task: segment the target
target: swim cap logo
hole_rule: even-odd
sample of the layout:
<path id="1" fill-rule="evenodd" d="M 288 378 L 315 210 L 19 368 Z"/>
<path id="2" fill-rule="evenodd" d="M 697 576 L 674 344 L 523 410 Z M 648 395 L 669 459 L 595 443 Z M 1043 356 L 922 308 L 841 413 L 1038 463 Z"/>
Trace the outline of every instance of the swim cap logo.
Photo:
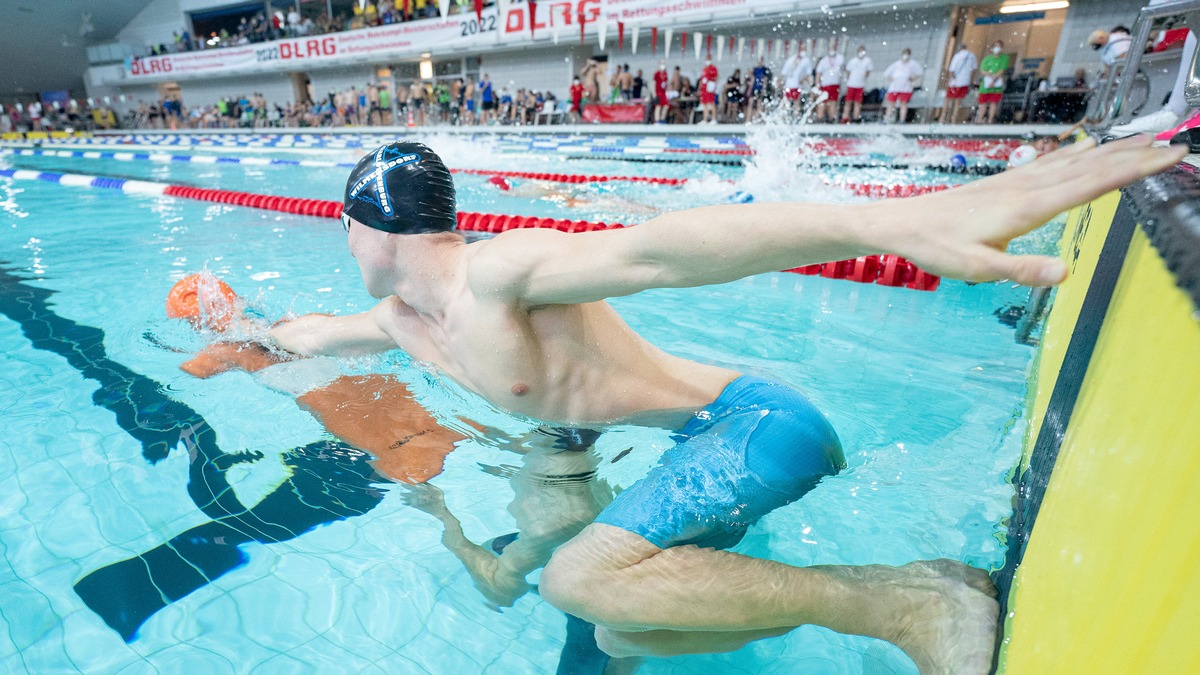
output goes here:
<path id="1" fill-rule="evenodd" d="M 389 172 L 401 166 L 419 162 L 421 157 L 416 154 L 402 154 L 388 146 L 383 146 L 376 151 L 374 159 L 374 168 L 353 185 L 348 196 L 353 199 L 359 199 L 375 205 L 387 216 L 393 216 L 392 201 L 387 188 L 386 177 Z"/>

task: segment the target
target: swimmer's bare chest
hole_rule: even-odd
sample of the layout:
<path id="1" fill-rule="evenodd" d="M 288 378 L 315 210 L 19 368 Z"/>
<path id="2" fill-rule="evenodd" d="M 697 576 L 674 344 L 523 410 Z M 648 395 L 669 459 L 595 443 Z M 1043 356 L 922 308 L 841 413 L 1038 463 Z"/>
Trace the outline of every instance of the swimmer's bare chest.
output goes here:
<path id="1" fill-rule="evenodd" d="M 503 409 L 547 421 L 578 424 L 600 424 L 618 421 L 638 421 L 655 411 L 679 411 L 680 415 L 668 414 L 663 425 L 672 426 L 712 401 L 738 373 L 677 358 L 658 349 L 635 333 L 605 301 L 576 305 L 556 305 L 524 310 L 503 303 L 467 298 L 448 308 L 439 322 L 423 317 L 399 305 L 394 335 L 398 345 L 416 359 L 432 363 L 451 377 Z"/>

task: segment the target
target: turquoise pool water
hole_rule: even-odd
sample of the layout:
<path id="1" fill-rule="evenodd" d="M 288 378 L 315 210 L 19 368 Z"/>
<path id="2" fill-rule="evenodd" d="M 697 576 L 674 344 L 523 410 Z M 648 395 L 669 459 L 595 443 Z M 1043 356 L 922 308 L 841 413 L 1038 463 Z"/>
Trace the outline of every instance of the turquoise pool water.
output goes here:
<path id="1" fill-rule="evenodd" d="M 0 178 L 0 410 L 7 430 L 0 442 L 0 670 L 40 672 L 586 672 L 595 654 L 568 633 L 566 617 L 531 592 L 500 612 L 489 605 L 458 558 L 442 544 L 443 524 L 405 502 L 405 490 L 372 474 L 291 398 L 240 372 L 198 381 L 177 367 L 209 338 L 163 316 L 163 297 L 176 280 L 203 267 L 225 280 L 264 314 L 364 311 L 370 304 L 338 223 L 331 221 L 174 199 Z M 1002 520 L 1011 510 L 1010 472 L 1019 456 L 1025 375 L 1031 353 L 993 313 L 1028 297 L 1012 285 L 945 282 L 934 294 L 787 274 L 767 274 L 714 288 L 652 291 L 612 302 L 634 328 L 670 353 L 782 380 L 806 392 L 834 423 L 846 448 L 848 469 L 753 527 L 736 551 L 798 565 L 825 563 L 903 563 L 917 558 L 950 557 L 988 568 L 1003 562 Z M 686 189 L 622 184 L 578 193 L 590 202 L 572 210 L 559 201 L 501 194 L 476 176 L 459 176 L 461 210 L 639 222 L 655 210 L 718 202 L 735 189 L 753 189 L 760 198 L 854 199 L 803 170 L 776 171 L 766 161 L 760 168 L 619 164 L 610 173 L 709 176 Z M 561 503 L 520 483 L 523 458 L 474 432 L 450 454 L 436 484 L 468 540 L 480 545 L 528 526 L 536 505 Z M 639 673 L 915 673 L 905 655 L 887 644 L 806 627 L 730 654 L 649 659 Z M 0 160 L 7 167 L 112 175 L 304 197 L 340 198 L 345 170 L 227 165 L 166 164 L 10 156 Z M 344 373 L 389 373 L 409 384 L 418 401 L 451 427 L 464 415 L 513 438 L 531 429 L 399 355 L 337 363 Z M 645 473 L 671 442 L 664 431 L 623 426 L 601 436 L 592 459 L 606 485 L 625 487 Z M 611 161 L 576 162 L 489 149 L 483 141 L 430 138 L 452 166 L 600 173 Z M 164 579 L 170 550 L 208 546 L 235 557 L 187 582 L 184 568 L 170 584 L 137 584 L 146 567 Z M 230 527 L 246 541 L 212 541 L 214 500 L 250 514 Z M 177 427 L 202 428 L 213 433 L 180 437 Z M 1044 250 L 1045 234 L 1021 245 Z M 153 597 L 123 597 L 133 586 Z M 112 623 L 138 629 L 125 637 Z"/>

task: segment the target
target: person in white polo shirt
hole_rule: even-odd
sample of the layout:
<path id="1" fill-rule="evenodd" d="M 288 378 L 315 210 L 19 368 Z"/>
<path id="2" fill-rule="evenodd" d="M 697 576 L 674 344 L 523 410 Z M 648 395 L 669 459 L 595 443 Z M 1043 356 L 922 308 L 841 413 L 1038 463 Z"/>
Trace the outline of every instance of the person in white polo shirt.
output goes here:
<path id="1" fill-rule="evenodd" d="M 900 59 L 892 63 L 886 70 L 884 75 L 887 82 L 887 89 L 884 122 L 889 122 L 894 108 L 899 104 L 899 112 L 898 123 L 904 123 L 907 119 L 908 105 L 911 100 L 914 87 L 923 75 L 923 67 L 911 58 L 911 49 L 905 48 L 902 52 Z"/>
<path id="2" fill-rule="evenodd" d="M 944 123 L 954 123 L 960 106 L 968 92 L 978 65 L 977 59 L 964 43 L 960 42 L 947 70 L 947 89 L 940 119 Z"/>
<path id="3" fill-rule="evenodd" d="M 847 123 L 852 120 L 861 121 L 861 111 L 866 80 L 873 69 L 873 62 L 867 54 L 866 46 L 860 45 L 857 50 L 856 56 L 850 59 L 845 65 L 846 81 L 847 88 L 842 113 L 842 122 Z M 853 105 L 853 112 L 850 111 Z"/>
<path id="4" fill-rule="evenodd" d="M 797 53 L 786 61 L 782 72 L 784 87 L 784 93 L 786 109 L 793 114 L 799 110 L 803 92 L 812 86 L 813 63 L 807 54 L 805 49 L 802 45 Z"/>
<path id="5" fill-rule="evenodd" d="M 837 121 L 838 105 L 842 77 L 845 66 L 845 58 L 837 52 L 835 43 L 830 39 L 828 53 L 820 59 L 816 67 L 817 83 L 825 96 L 819 105 L 816 113 L 817 121 L 833 123 Z"/>

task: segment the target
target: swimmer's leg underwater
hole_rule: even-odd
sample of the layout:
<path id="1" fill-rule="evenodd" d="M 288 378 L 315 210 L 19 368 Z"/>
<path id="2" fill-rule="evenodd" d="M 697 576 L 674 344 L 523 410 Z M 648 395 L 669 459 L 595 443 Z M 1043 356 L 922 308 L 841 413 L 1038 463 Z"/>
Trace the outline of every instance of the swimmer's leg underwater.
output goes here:
<path id="1" fill-rule="evenodd" d="M 903 648 L 925 672 L 938 670 L 934 659 L 959 650 L 957 662 L 984 673 L 990 660 L 997 606 L 986 573 L 955 562 L 915 563 L 899 568 L 884 566 L 800 568 L 720 550 L 736 544 L 748 526 L 772 510 L 803 497 L 823 476 L 832 475 L 844 466 L 840 445 L 825 419 L 803 397 L 786 387 L 765 380 L 744 377 L 731 383 L 718 399 L 679 433 L 680 443 L 663 455 L 663 464 L 619 495 L 594 523 L 557 551 L 542 575 L 541 592 L 555 607 L 596 624 L 598 645 L 612 656 L 665 656 L 688 653 L 732 651 L 754 640 L 781 635 L 800 625 L 815 624 L 840 632 L 884 639 Z M 919 638 L 909 638 L 913 625 L 922 625 Z M 954 616 L 982 617 L 974 624 Z M 654 597 L 654 603 L 630 601 Z M 928 624 L 938 623 L 931 636 Z"/>

